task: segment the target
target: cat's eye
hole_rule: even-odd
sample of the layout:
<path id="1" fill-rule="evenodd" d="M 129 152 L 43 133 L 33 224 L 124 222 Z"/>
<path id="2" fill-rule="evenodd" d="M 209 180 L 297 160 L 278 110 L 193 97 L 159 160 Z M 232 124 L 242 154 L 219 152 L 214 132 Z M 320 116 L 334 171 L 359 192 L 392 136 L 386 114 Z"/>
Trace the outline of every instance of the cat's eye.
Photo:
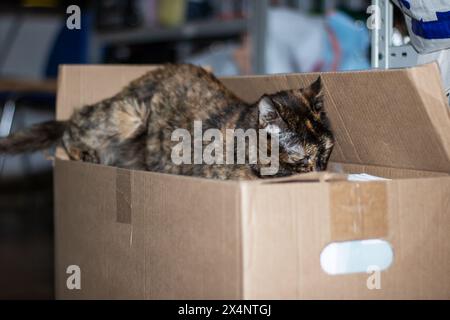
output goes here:
<path id="1" fill-rule="evenodd" d="M 292 154 L 294 155 L 290 155 L 289 158 L 290 162 L 291 162 L 298 165 L 309 165 L 309 164 L 311 157 L 309 156 L 304 156 L 297 154 Z"/>
<path id="2" fill-rule="evenodd" d="M 297 163 L 301 161 L 303 158 L 304 157 L 300 154 L 296 153 L 291 153 L 293 154 L 289 154 L 289 158 L 288 156 L 289 162 L 293 163 Z"/>
<path id="3" fill-rule="evenodd" d="M 306 156 L 304 157 L 298 161 L 297 160 L 297 164 L 305 166 L 309 166 L 310 164 L 311 157 L 310 156 Z"/>
<path id="4" fill-rule="evenodd" d="M 309 156 L 305 156 L 304 158 L 300 160 L 300 163 L 304 165 L 309 165 L 311 157 Z"/>

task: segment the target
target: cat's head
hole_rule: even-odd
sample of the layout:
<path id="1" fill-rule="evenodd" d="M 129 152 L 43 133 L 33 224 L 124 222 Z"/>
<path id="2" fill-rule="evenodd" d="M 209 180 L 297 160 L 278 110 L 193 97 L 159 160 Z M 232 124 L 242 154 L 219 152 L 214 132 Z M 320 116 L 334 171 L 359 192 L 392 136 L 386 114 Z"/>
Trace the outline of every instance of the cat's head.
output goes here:
<path id="1" fill-rule="evenodd" d="M 282 176 L 313 171 L 321 171 L 326 169 L 327 163 L 334 144 L 334 139 L 328 118 L 325 112 L 322 88 L 322 80 L 320 76 L 316 81 L 306 88 L 284 91 L 269 95 L 265 95 L 258 101 L 259 117 L 259 128 L 265 130 L 271 135 L 278 132 L 279 142 L 279 170 L 277 175 Z"/>

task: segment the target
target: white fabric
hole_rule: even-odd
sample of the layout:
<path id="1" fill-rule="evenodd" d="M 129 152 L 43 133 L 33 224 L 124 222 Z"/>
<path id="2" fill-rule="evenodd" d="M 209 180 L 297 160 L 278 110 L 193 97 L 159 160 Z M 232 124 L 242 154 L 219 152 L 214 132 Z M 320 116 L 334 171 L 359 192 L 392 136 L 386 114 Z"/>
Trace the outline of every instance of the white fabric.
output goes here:
<path id="1" fill-rule="evenodd" d="M 312 71 L 321 59 L 326 36 L 324 19 L 319 17 L 314 17 L 295 11 L 282 8 L 270 9 L 268 15 L 268 28 L 266 36 L 267 43 L 266 62 L 266 71 L 268 74 L 279 73 L 288 73 L 293 71 L 308 72 Z"/>
<path id="2" fill-rule="evenodd" d="M 348 176 L 348 180 L 351 181 L 363 182 L 368 181 L 373 181 L 388 180 L 390 180 L 382 177 L 376 176 L 375 176 L 364 173 L 359 173 L 361 174 L 349 174 Z"/>
<path id="3" fill-rule="evenodd" d="M 412 43 L 418 52 L 423 53 L 428 53 L 439 50 L 450 48 L 450 38 L 442 39 L 426 39 L 415 34 L 412 29 L 412 19 L 419 21 L 427 22 L 438 21 L 437 14 L 438 12 L 442 13 L 450 11 L 450 0 L 409 0 L 405 1 L 399 0 L 392 0 L 403 12 L 405 14 L 406 20 Z M 409 3 L 410 9 L 406 8 Z"/>
<path id="4" fill-rule="evenodd" d="M 450 12 L 450 0 L 391 0 L 404 12 L 412 44 L 419 53 L 417 64 L 425 64 L 436 60 L 440 66 L 443 83 L 447 96 L 450 92 L 450 38 L 434 39 L 427 39 L 416 34 L 412 27 L 413 19 L 414 19 L 420 22 L 432 22 L 438 20 L 438 13 L 441 15 Z"/>

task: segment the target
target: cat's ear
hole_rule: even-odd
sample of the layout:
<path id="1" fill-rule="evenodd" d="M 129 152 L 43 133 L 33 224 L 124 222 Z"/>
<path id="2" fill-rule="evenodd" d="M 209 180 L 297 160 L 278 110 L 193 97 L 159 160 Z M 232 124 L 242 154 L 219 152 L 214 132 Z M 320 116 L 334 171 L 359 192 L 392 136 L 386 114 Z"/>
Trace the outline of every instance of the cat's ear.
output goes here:
<path id="1" fill-rule="evenodd" d="M 321 76 L 319 76 L 317 80 L 313 82 L 310 86 L 304 89 L 303 93 L 308 100 L 311 107 L 314 112 L 321 112 L 323 109 L 323 81 Z"/>
<path id="2" fill-rule="evenodd" d="M 271 99 L 268 96 L 264 96 L 259 100 L 258 104 L 259 116 L 259 123 L 261 127 L 265 127 L 269 124 L 275 122 L 279 119 L 280 119 L 280 116 L 278 112 Z"/>

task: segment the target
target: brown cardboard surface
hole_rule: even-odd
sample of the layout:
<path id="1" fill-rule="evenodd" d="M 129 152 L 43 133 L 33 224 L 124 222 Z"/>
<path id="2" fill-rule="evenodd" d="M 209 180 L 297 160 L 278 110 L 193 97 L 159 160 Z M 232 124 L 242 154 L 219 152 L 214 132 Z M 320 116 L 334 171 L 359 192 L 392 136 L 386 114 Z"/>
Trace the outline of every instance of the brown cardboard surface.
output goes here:
<path id="1" fill-rule="evenodd" d="M 55 169 L 56 201 L 56 273 L 58 298 L 219 298 L 278 299 L 319 298 L 323 299 L 420 298 L 450 298 L 450 277 L 449 268 L 450 254 L 448 205 L 450 201 L 450 177 L 395 180 L 357 184 L 382 191 L 348 198 L 339 198 L 339 192 L 351 193 L 357 183 L 333 181 L 292 182 L 269 184 L 231 182 L 227 183 L 145 172 L 132 172 L 132 215 L 131 224 L 116 222 L 117 169 L 101 166 L 57 160 Z M 334 241 L 367 238 L 384 238 L 392 245 L 395 257 L 393 265 L 382 273 L 382 290 L 368 290 L 366 286 L 367 274 L 332 276 L 321 270 L 319 256 L 324 247 Z M 342 212 L 332 204 L 335 199 L 358 204 L 359 211 L 374 219 L 364 231 L 337 233 L 333 229 L 353 225 L 353 220 L 332 221 L 340 214 L 348 214 L 347 209 Z M 79 265 L 82 271 L 82 290 L 68 290 L 65 285 L 66 267 L 73 264 Z M 372 209 L 381 206 L 380 214 Z"/>
<path id="2" fill-rule="evenodd" d="M 132 198 L 132 189 L 131 191 L 132 184 L 131 175 L 132 177 L 131 171 L 127 170 L 122 170 L 118 169 L 116 175 L 116 204 L 117 222 L 131 224 Z"/>
<path id="3" fill-rule="evenodd" d="M 117 177 L 121 171 L 116 168 L 58 160 L 55 164 L 55 194 L 56 294 L 58 298 L 225 298 L 240 298 L 240 275 L 241 256 L 240 252 L 239 191 L 235 183 L 224 183 L 144 172 L 131 172 L 131 216 L 130 223 L 117 222 Z M 68 290 L 66 286 L 66 268 L 70 265 L 79 265 L 82 275 L 81 290 Z"/>
<path id="4" fill-rule="evenodd" d="M 375 183 L 341 182 L 330 184 L 330 220 L 331 236 L 334 241 L 344 241 L 350 239 L 372 239 L 381 238 L 387 235 L 388 230 L 387 219 L 387 205 L 386 184 L 381 182 Z M 375 198 L 377 201 L 370 201 Z"/>
<path id="5" fill-rule="evenodd" d="M 155 66 L 123 65 L 108 66 L 100 65 L 62 65 L 59 67 L 58 80 L 57 111 L 56 115 L 57 119 L 65 119 L 69 118 L 73 111 L 75 109 L 85 105 L 94 103 L 106 98 L 110 97 L 116 94 L 132 80 L 137 78 L 156 67 Z"/>
<path id="6" fill-rule="evenodd" d="M 386 189 L 388 232 L 380 238 L 390 242 L 394 252 L 394 263 L 385 271 L 381 273 L 381 290 L 369 290 L 366 286 L 368 275 L 364 273 L 334 276 L 326 274 L 321 268 L 319 258 L 321 252 L 326 245 L 336 240 L 333 235 L 331 209 L 330 194 L 333 190 L 333 183 L 308 183 L 247 186 L 241 199 L 247 199 L 243 204 L 244 297 L 250 299 L 428 299 L 450 299 L 450 276 L 448 262 L 450 258 L 450 245 L 448 233 L 450 222 L 448 207 L 450 199 L 450 178 L 393 180 L 381 183 Z M 361 206 L 370 205 L 370 202 L 379 203 L 379 199 L 374 196 L 364 202 L 361 197 Z M 359 239 L 358 235 L 348 235 L 346 240 Z M 379 182 L 371 182 L 367 185 L 380 184 Z"/>
<path id="7" fill-rule="evenodd" d="M 190 298 L 216 298 L 359 299 L 450 298 L 450 215 L 449 138 L 444 136 L 450 128 L 448 110 L 443 108 L 436 66 L 430 65 L 404 70 L 324 74 L 325 96 L 338 142 L 330 168 L 337 172 L 314 173 L 279 179 L 248 182 L 219 181 L 121 169 L 59 159 L 55 161 L 55 196 L 56 296 L 61 299 L 96 298 Z M 67 118 L 74 108 L 111 96 L 129 81 L 150 70 L 152 66 L 65 66 L 60 69 L 58 100 L 58 119 Z M 380 237 L 389 242 L 394 250 L 394 263 L 381 274 L 382 290 L 369 290 L 366 285 L 368 275 L 364 273 L 336 276 L 327 275 L 320 267 L 320 253 L 329 242 Z M 225 79 L 225 84 L 250 101 L 263 93 L 305 85 L 318 75 L 306 74 L 232 78 Z M 394 180 L 361 183 L 344 181 L 346 172 L 365 172 L 390 178 Z M 77 264 L 81 269 L 81 290 L 68 290 L 66 268 Z"/>

